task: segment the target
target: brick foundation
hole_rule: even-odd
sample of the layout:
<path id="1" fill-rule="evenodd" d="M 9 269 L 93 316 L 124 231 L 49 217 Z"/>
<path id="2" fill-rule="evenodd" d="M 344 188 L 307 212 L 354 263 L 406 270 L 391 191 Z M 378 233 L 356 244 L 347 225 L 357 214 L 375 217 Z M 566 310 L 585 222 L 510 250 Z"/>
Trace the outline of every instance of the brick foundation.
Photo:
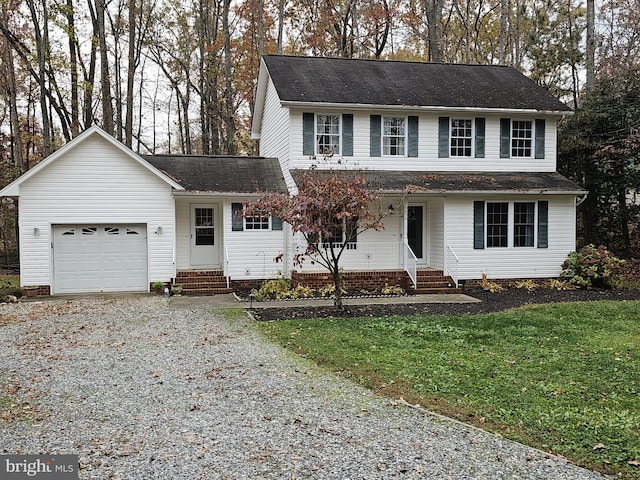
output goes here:
<path id="1" fill-rule="evenodd" d="M 45 296 L 49 296 L 51 291 L 49 285 L 44 285 L 40 286 L 34 286 L 22 287 L 22 291 L 27 298 L 33 298 Z"/>
<path id="2" fill-rule="evenodd" d="M 408 275 L 403 271 L 391 271 L 384 270 L 380 271 L 343 272 L 343 289 L 350 290 L 365 289 L 371 291 L 380 290 L 386 286 L 400 286 L 406 290 L 409 289 L 410 281 Z M 329 285 L 333 285 L 332 275 L 328 272 L 310 273 L 301 273 L 294 271 L 291 274 L 292 286 L 302 285 L 317 290 L 321 289 Z"/>

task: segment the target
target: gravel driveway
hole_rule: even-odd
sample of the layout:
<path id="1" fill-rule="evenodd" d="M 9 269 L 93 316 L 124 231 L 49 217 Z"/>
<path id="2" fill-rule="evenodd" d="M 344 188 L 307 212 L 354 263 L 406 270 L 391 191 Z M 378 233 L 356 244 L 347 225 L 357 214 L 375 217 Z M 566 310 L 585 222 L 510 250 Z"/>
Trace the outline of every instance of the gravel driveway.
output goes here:
<path id="1" fill-rule="evenodd" d="M 224 320 L 220 314 L 172 306 L 162 297 L 141 296 L 115 299 L 58 300 L 0 306 L 0 336 L 0 385 L 3 393 L 12 392 L 14 414 L 0 420 L 0 453 L 31 454 L 79 454 L 82 479 L 432 479 L 603 479 L 600 475 L 575 467 L 558 458 L 375 395 L 343 379 L 337 378 L 263 340 L 245 320 Z"/>

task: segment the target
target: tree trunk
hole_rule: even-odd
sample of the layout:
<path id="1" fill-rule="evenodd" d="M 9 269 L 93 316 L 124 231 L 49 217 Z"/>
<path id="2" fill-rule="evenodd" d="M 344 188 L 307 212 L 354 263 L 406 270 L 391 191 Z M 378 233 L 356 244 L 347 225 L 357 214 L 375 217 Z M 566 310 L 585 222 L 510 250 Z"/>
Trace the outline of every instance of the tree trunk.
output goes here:
<path id="1" fill-rule="evenodd" d="M 338 312 L 342 311 L 344 308 L 343 304 L 342 291 L 342 277 L 337 260 L 332 269 L 332 275 L 335 289 L 334 296 L 334 303 L 335 307 Z"/>
<path id="2" fill-rule="evenodd" d="M 43 22 L 41 26 L 34 1 L 34 0 L 27 1 L 34 27 L 34 32 L 38 65 L 38 78 L 40 105 L 42 126 L 43 148 L 43 156 L 46 157 L 52 152 L 51 139 L 51 129 L 46 90 L 46 67 L 48 47 L 45 43 L 49 37 L 44 35 L 48 27 L 46 0 L 42 4 L 43 12 L 42 10 Z"/>
<path id="3" fill-rule="evenodd" d="M 231 0 L 224 0 L 223 15 L 224 46 L 225 64 L 225 114 L 226 132 L 225 153 L 228 155 L 233 155 L 236 153 L 235 140 L 235 110 L 233 98 L 232 73 L 231 42 L 231 35 L 229 23 L 229 11 Z"/>
<path id="4" fill-rule="evenodd" d="M 73 138 L 80 133 L 79 114 L 79 101 L 78 82 L 79 78 L 78 71 L 78 62 L 77 53 L 78 45 L 75 28 L 74 11 L 74 7 L 73 0 L 66 0 L 66 13 L 68 32 L 68 44 L 70 60 L 71 98 L 71 120 L 70 127 Z"/>
<path id="5" fill-rule="evenodd" d="M 136 0 L 129 0 L 129 11 L 128 19 L 129 23 L 128 50 L 127 87 L 126 94 L 126 107 L 125 130 L 125 145 L 131 148 L 133 136 L 133 114 L 134 106 L 133 102 L 134 94 L 134 78 L 136 66 L 136 37 L 135 33 L 136 29 Z"/>
<path id="6" fill-rule="evenodd" d="M 427 22 L 427 37 L 429 60 L 437 63 L 442 61 L 441 34 L 441 27 L 443 4 L 443 0 L 424 0 L 423 4 Z"/>
<path id="7" fill-rule="evenodd" d="M 110 87 L 111 85 L 106 38 L 105 17 L 106 5 L 105 0 L 96 0 L 96 11 L 97 35 L 100 52 L 100 71 L 101 93 L 101 100 L 104 130 L 110 135 L 114 135 L 114 114 Z"/>
<path id="8" fill-rule="evenodd" d="M 278 9 L 278 24 L 277 47 L 277 53 L 282 55 L 283 51 L 283 40 L 284 18 L 284 14 L 285 0 L 279 0 Z"/>
<path id="9" fill-rule="evenodd" d="M 587 0 L 586 31 L 586 54 L 585 59 L 586 81 L 586 85 L 587 91 L 593 85 L 595 78 L 595 46 L 596 42 L 595 35 L 595 0 Z"/>
<path id="10" fill-rule="evenodd" d="M 508 10 L 508 0 L 500 0 L 500 23 L 499 46 L 499 65 L 506 65 L 507 50 L 508 40 L 507 38 L 508 34 L 508 23 L 509 19 Z"/>
<path id="11" fill-rule="evenodd" d="M 5 73 L 7 81 L 10 116 L 11 151 L 13 164 L 22 171 L 24 168 L 22 138 L 18 113 L 17 92 L 15 73 L 15 66 L 13 58 L 13 52 L 8 40 L 4 39 L 4 51 Z M 3 9 L 3 16 L 2 20 L 5 25 L 8 25 L 7 11 Z"/>

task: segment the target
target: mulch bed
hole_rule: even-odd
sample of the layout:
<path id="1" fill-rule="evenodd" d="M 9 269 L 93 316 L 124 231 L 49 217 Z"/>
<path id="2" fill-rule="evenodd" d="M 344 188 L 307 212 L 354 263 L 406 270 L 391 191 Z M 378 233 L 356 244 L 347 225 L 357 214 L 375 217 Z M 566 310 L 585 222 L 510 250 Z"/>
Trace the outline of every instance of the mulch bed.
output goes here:
<path id="1" fill-rule="evenodd" d="M 435 315 L 458 314 L 472 314 L 496 312 L 531 304 L 542 304 L 564 302 L 609 300 L 640 300 L 640 290 L 628 289 L 585 290 L 587 289 L 561 291 L 541 288 L 530 292 L 524 289 L 508 289 L 501 292 L 489 293 L 479 289 L 468 289 L 463 292 L 482 301 L 478 303 L 469 303 L 391 304 L 373 303 L 366 305 L 346 305 L 343 311 L 338 315 L 334 307 L 330 306 L 318 306 L 301 307 L 287 306 L 285 301 L 281 307 L 261 308 L 255 305 L 251 311 L 255 319 L 262 321 L 269 321 L 290 319 L 319 318 L 328 318 L 381 317 L 399 315 L 424 314 Z"/>

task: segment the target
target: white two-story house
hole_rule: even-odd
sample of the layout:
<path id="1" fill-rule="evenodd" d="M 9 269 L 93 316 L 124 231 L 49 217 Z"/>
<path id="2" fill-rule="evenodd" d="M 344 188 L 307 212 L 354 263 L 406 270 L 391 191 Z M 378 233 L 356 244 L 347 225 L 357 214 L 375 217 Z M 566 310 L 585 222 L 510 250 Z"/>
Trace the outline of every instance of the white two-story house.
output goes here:
<path id="1" fill-rule="evenodd" d="M 415 269 L 443 270 L 455 280 L 480 279 L 483 272 L 491 279 L 557 277 L 567 254 L 575 248 L 576 198 L 587 194 L 583 189 L 556 173 L 556 124 L 570 109 L 513 68 L 501 66 L 455 65 L 407 62 L 278 56 L 265 56 L 261 64 L 252 130 L 253 137 L 260 141 L 260 155 L 278 158 L 290 189 L 295 189 L 296 176 L 309 167 L 357 169 L 384 193 L 385 203 L 399 207 L 386 219 L 384 232 L 366 232 L 346 254 L 344 269 L 354 271 L 403 269 L 415 280 Z M 332 159 L 324 160 L 328 151 Z"/>
<path id="2" fill-rule="evenodd" d="M 235 286 L 253 285 L 282 274 L 311 285 L 328 280 L 310 264 L 296 271 L 292 257 L 305 247 L 278 218 L 245 218 L 237 212 L 266 192 L 296 193 L 296 178 L 309 167 L 355 169 L 383 194 L 383 208 L 393 207 L 382 232 L 363 232 L 345 254 L 343 265 L 348 285 L 360 281 L 364 286 L 397 283 L 424 288 L 437 276 L 447 284 L 480 278 L 484 272 L 491 279 L 557 277 L 568 253 L 575 249 L 576 200 L 587 192 L 556 173 L 556 124 L 570 110 L 529 79 L 509 67 L 279 56 L 264 56 L 259 73 L 252 134 L 260 143 L 260 157 L 237 157 L 164 155 L 140 156 L 94 126 L 0 191 L 0 196 L 19 197 L 21 285 L 34 288 L 38 294 L 119 291 L 148 291 L 154 282 L 180 282 L 191 293 L 226 291 Z"/>

